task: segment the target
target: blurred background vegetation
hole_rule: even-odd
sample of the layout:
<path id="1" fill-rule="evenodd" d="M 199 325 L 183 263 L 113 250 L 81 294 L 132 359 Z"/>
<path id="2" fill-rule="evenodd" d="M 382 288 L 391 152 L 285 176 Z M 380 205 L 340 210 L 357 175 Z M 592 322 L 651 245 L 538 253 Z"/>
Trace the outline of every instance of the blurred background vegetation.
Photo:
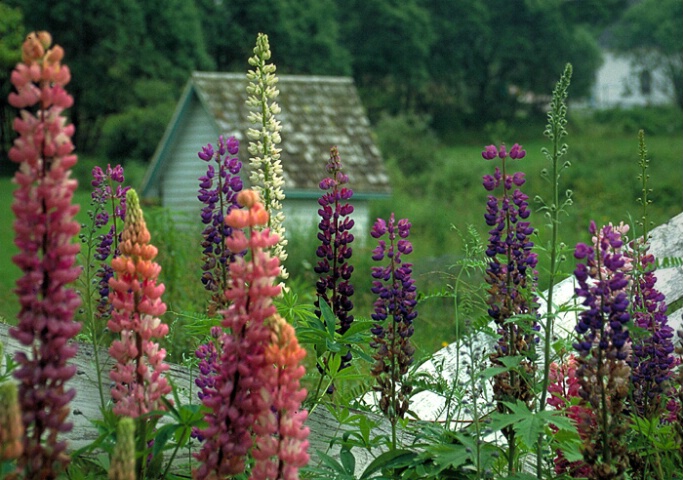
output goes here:
<path id="1" fill-rule="evenodd" d="M 10 72 L 19 59 L 20 46 L 27 32 L 47 29 L 64 49 L 73 78 L 67 90 L 77 99 L 69 114 L 76 127 L 75 143 L 80 160 L 75 173 L 83 187 L 76 199 L 82 206 L 81 221 L 87 220 L 91 166 L 122 163 L 130 185 L 137 186 L 170 118 L 183 86 L 193 70 L 245 72 L 257 32 L 268 33 L 279 74 L 351 75 L 357 85 L 392 178 L 394 198 L 373 203 L 373 216 L 387 217 L 391 211 L 413 222 L 414 259 L 418 287 L 425 291 L 442 289 L 457 272 L 452 266 L 462 257 L 463 241 L 453 227 L 464 233 L 472 223 L 486 240 L 482 219 L 486 196 L 479 180 L 495 166 L 480 159 L 483 145 L 502 141 L 523 143 L 529 155 L 511 167 L 526 171 L 530 198 L 550 191 L 539 175 L 547 165 L 539 150 L 548 144 L 542 135 L 548 98 L 567 61 L 575 66 L 569 100 L 587 98 L 601 62 L 601 49 L 607 41 L 611 50 L 659 64 L 668 71 L 676 93 L 670 106 L 596 111 L 570 108 L 570 167 L 562 180 L 574 193 L 575 204 L 563 225 L 563 240 L 569 245 L 585 239 L 588 222 L 628 221 L 640 215 L 636 201 L 640 194 L 637 161 L 637 130 L 644 127 L 651 156 L 652 222 L 661 223 L 681 211 L 683 138 L 683 81 L 680 64 L 683 35 L 680 28 L 683 6 L 681 0 L 277 0 L 0 0 L 0 252 L 0 317 L 13 318 L 17 308 L 11 293 L 18 271 L 12 264 L 11 177 L 14 167 L 5 156 L 14 137 L 10 124 L 17 112 L 7 104 Z M 147 214 L 159 249 L 172 312 L 200 311 L 201 286 L 188 269 L 197 270 L 199 253 L 189 248 L 194 233 L 175 230 L 168 212 L 150 209 Z M 421 318 L 427 328 L 415 330 L 418 345 L 428 352 L 453 339 L 455 327 L 447 323 L 452 299 L 424 301 Z M 289 269 L 304 298 L 313 291 L 316 238 L 313 232 L 291 232 Z M 368 246 L 355 249 L 358 316 L 370 316 Z M 539 244 L 546 242 L 542 215 L 535 216 Z M 522 93 L 531 93 L 531 100 L 520 102 Z"/>

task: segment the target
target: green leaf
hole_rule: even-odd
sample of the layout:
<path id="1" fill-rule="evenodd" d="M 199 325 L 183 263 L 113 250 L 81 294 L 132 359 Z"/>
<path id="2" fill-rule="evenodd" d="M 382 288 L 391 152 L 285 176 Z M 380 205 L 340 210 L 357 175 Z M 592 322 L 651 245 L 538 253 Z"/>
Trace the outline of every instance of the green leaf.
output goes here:
<path id="1" fill-rule="evenodd" d="M 328 334 L 330 339 L 335 339 L 336 318 L 333 312 L 328 304 L 322 299 L 319 300 L 320 308 L 323 319 L 327 329 Z"/>
<path id="2" fill-rule="evenodd" d="M 174 424 L 166 425 L 157 430 L 154 439 L 154 444 L 152 450 L 152 455 L 157 456 L 165 447 L 169 439 L 173 436 L 175 432 L 181 426 Z"/>
<path id="3" fill-rule="evenodd" d="M 484 379 L 489 379 L 495 376 L 509 371 L 509 368 L 505 367 L 489 367 L 484 370 L 481 374 L 482 375 Z"/>
<path id="4" fill-rule="evenodd" d="M 417 453 L 409 450 L 398 449 L 385 452 L 377 457 L 367 466 L 365 470 L 359 478 L 359 480 L 369 479 L 371 475 L 383 469 L 389 469 L 405 465 L 417 457 Z"/>
<path id="5" fill-rule="evenodd" d="M 356 461 L 354 456 L 352 452 L 348 449 L 345 448 L 340 451 L 340 458 L 343 468 L 344 466 L 345 471 L 353 475 L 355 472 Z"/>
<path id="6" fill-rule="evenodd" d="M 435 444 L 426 448 L 426 454 L 440 467 L 439 472 L 445 469 L 450 468 L 456 469 L 465 464 L 471 458 L 471 454 L 466 450 L 470 447 L 460 444 Z M 421 457 L 425 455 L 422 453 Z"/>

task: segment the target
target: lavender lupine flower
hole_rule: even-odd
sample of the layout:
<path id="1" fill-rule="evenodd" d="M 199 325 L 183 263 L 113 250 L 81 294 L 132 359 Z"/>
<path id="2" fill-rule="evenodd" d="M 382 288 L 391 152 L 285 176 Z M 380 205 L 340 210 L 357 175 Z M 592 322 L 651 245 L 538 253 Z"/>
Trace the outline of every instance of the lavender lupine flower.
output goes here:
<path id="1" fill-rule="evenodd" d="M 101 263 L 95 275 L 98 280 L 98 288 L 99 298 L 97 306 L 97 316 L 102 319 L 109 318 L 112 308 L 109 299 L 109 279 L 114 275 L 109 260 L 118 257 L 120 253 L 118 246 L 121 234 L 119 223 L 125 221 L 126 203 L 126 193 L 131 187 L 123 186 L 124 178 L 124 171 L 121 165 L 114 166 L 108 165 L 105 171 L 99 166 L 94 167 L 92 171 L 92 183 L 91 204 L 95 208 L 87 213 L 93 220 L 93 228 L 96 232 L 110 224 L 108 231 L 98 236 L 94 258 Z"/>
<path id="2" fill-rule="evenodd" d="M 373 356 L 376 362 L 371 372 L 378 384 L 373 388 L 380 393 L 379 407 L 389 418 L 393 426 L 408 411 L 410 394 L 413 388 L 407 383 L 403 381 L 413 360 L 414 348 L 409 339 L 414 331 L 413 322 L 417 315 L 415 308 L 417 303 L 416 287 L 412 278 L 412 263 L 402 263 L 402 256 L 412 253 L 412 244 L 407 240 L 411 225 L 407 219 L 402 219 L 396 222 L 393 212 L 388 223 L 383 219 L 377 219 L 371 231 L 371 237 L 378 239 L 378 245 L 373 251 L 373 260 L 379 262 L 387 259 L 387 266 L 372 266 L 373 285 L 371 291 L 378 297 L 374 304 L 374 312 L 371 316 L 376 323 L 372 329 L 373 339 L 370 345 L 377 351 Z M 387 240 L 382 239 L 386 234 Z"/>
<path id="3" fill-rule="evenodd" d="M 233 136 L 226 140 L 220 135 L 218 142 L 218 149 L 214 151 L 213 145 L 209 144 L 198 153 L 199 158 L 207 162 L 216 162 L 208 164 L 206 174 L 199 178 L 199 193 L 198 198 L 204 205 L 201 212 L 202 223 L 206 225 L 202 233 L 203 237 L 202 245 L 203 249 L 202 283 L 212 294 L 209 304 L 209 315 L 227 306 L 224 295 L 228 282 L 228 266 L 238 252 L 230 252 L 224 244 L 232 230 L 223 220 L 231 210 L 238 207 L 236 201 L 237 193 L 244 188 L 239 173 L 243 165 L 236 156 L 239 149 L 239 143 Z"/>
<path id="4" fill-rule="evenodd" d="M 583 405 L 589 406 L 596 414 L 597 422 L 584 442 L 583 451 L 584 461 L 593 468 L 594 478 L 614 478 L 625 470 L 627 462 L 626 447 L 622 438 L 629 426 L 628 416 L 624 414 L 624 401 L 629 393 L 630 368 L 626 361 L 631 351 L 631 344 L 626 324 L 630 321 L 628 292 L 629 278 L 624 271 L 629 261 L 622 253 L 623 242 L 620 230 L 609 225 L 598 230 L 595 223 L 591 221 L 590 232 L 594 237 L 594 246 L 578 243 L 574 255 L 579 262 L 574 273 L 577 282 L 576 295 L 583 299 L 582 304 L 585 308 L 580 314 L 575 330 L 579 338 L 573 346 L 579 355 L 577 373 L 581 387 L 579 392 Z"/>
<path id="5" fill-rule="evenodd" d="M 502 366 L 501 357 L 522 355 L 526 359 L 519 365 L 523 371 L 508 371 L 495 376 L 493 389 L 495 397 L 499 402 L 499 409 L 507 408 L 500 402 L 519 400 L 529 404 L 534 396 L 532 385 L 536 365 L 532 359 L 538 326 L 535 320 L 529 318 L 535 318 L 536 307 L 533 296 L 537 255 L 532 252 L 533 244 L 529 237 L 534 231 L 529 221 L 528 196 L 519 189 L 525 182 L 523 172 L 517 172 L 511 175 L 506 173 L 506 158 L 521 159 L 527 154 L 520 145 L 514 144 L 508 153 L 504 145 L 499 148 L 489 144 L 482 153 L 483 158 L 489 160 L 496 158 L 502 159 L 502 169 L 496 166 L 494 175 L 483 176 L 483 184 L 486 190 L 492 192 L 502 186 L 502 194 L 499 198 L 492 194 L 488 196 L 485 220 L 491 229 L 486 254 L 489 258 L 486 280 L 489 285 L 488 314 L 497 324 L 500 337 L 496 350 L 490 357 L 495 366 Z M 511 317 L 526 315 L 511 323 Z"/>
<path id="6" fill-rule="evenodd" d="M 350 280 L 354 267 L 348 263 L 352 253 L 351 242 L 355 239 L 351 232 L 354 222 L 349 216 L 355 210 L 348 202 L 354 192 L 345 186 L 348 181 L 348 176 L 342 172 L 342 166 L 337 147 L 332 147 L 326 169 L 329 176 L 320 181 L 320 188 L 326 192 L 317 200 L 321 208 L 317 211 L 320 216 L 318 239 L 322 242 L 315 253 L 320 259 L 313 270 L 320 276 L 316 284 L 317 297 L 316 304 L 318 308 L 321 300 L 328 303 L 340 323 L 337 331 L 341 334 L 347 331 L 354 319 L 350 312 L 354 308 L 350 298 L 355 292 Z M 349 352 L 342 361 L 349 362 L 351 356 Z M 318 309 L 315 314 L 321 315 Z"/>
<path id="7" fill-rule="evenodd" d="M 20 166 L 13 180 L 17 185 L 12 206 L 15 217 L 15 243 L 20 251 L 12 260 L 24 272 L 15 289 L 19 299 L 18 325 L 10 330 L 10 334 L 25 347 L 15 357 L 19 367 L 14 374 L 19 383 L 19 398 L 25 432 L 23 451 L 17 463 L 27 479 L 53 479 L 69 463 L 65 442 L 57 438 L 72 427 L 66 420 L 69 413 L 69 403 L 76 394 L 75 389 L 67 389 L 66 385 L 76 372 L 76 367 L 67 363 L 76 355 L 76 346 L 69 341 L 81 330 L 81 325 L 72 320 L 80 302 L 77 292 L 66 286 L 77 279 L 80 270 L 75 264 L 80 245 L 71 242 L 79 231 L 79 224 L 74 219 L 79 207 L 71 202 L 78 183 L 70 177 L 71 169 L 77 162 L 71 138 L 74 132 L 74 124 L 68 124 L 63 112 L 73 104 L 73 99 L 63 87 L 71 80 L 68 66 L 60 64 L 65 51 L 58 45 L 50 47 L 51 37 L 47 32 L 31 33 L 22 46 L 22 60 L 12 72 L 11 81 L 17 92 L 9 95 L 9 104 L 20 110 L 20 116 L 14 119 L 13 128 L 19 135 L 7 156 Z"/>
<path id="8" fill-rule="evenodd" d="M 632 352 L 630 359 L 632 387 L 632 399 L 639 413 L 650 419 L 665 412 L 666 407 L 662 395 L 670 389 L 669 382 L 672 377 L 674 368 L 678 363 L 674 357 L 673 330 L 669 325 L 666 313 L 667 307 L 664 295 L 656 289 L 655 257 L 643 250 L 640 255 L 640 264 L 643 272 L 637 279 L 637 285 L 633 297 L 633 315 L 634 325 L 645 330 L 645 337 L 633 339 Z"/>

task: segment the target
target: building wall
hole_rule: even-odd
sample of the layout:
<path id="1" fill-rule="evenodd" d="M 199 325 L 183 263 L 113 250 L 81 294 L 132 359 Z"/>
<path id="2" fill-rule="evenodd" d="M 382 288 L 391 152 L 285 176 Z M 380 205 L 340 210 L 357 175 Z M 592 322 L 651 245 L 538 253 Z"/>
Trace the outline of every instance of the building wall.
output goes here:
<path id="1" fill-rule="evenodd" d="M 598 72 L 592 95 L 587 106 L 598 108 L 626 107 L 670 104 L 673 100 L 671 83 L 667 77 L 659 70 L 650 71 L 651 87 L 650 93 L 643 93 L 640 75 L 641 70 L 634 66 L 630 60 L 616 55 L 610 52 L 603 52 L 604 63 Z"/>
<path id="2" fill-rule="evenodd" d="M 207 163 L 199 158 L 197 154 L 205 144 L 211 143 L 215 148 L 218 139 L 211 119 L 198 101 L 192 101 L 187 112 L 177 130 L 178 134 L 172 141 L 167 162 L 163 171 L 160 172 L 160 189 L 158 193 L 162 206 L 179 213 L 199 216 L 202 205 L 197 198 L 197 193 L 199 186 L 198 178 L 206 173 Z"/>
<path id="3" fill-rule="evenodd" d="M 304 199 L 298 199 L 286 198 L 282 208 L 285 215 L 285 229 L 291 228 L 305 232 L 314 231 L 317 227 L 320 221 L 320 217 L 318 213 L 319 205 L 316 198 Z M 350 202 L 354 207 L 354 211 L 351 218 L 354 220 L 354 226 L 352 232 L 354 236 L 354 243 L 359 242 L 367 245 L 369 233 L 371 226 L 369 216 L 369 203 L 365 200 L 355 200 L 352 198 Z"/>

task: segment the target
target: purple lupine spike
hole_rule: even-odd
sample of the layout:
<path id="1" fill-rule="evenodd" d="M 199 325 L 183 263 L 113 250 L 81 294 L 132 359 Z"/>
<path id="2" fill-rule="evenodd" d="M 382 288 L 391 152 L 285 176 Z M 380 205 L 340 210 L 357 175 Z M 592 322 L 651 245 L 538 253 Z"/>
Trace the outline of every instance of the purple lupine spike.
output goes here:
<path id="1" fill-rule="evenodd" d="M 350 298 L 354 292 L 351 277 L 354 267 L 349 263 L 352 253 L 351 244 L 355 238 L 351 232 L 355 222 L 348 216 L 353 213 L 353 206 L 347 202 L 353 195 L 352 190 L 344 185 L 349 181 L 347 175 L 343 173 L 341 160 L 337 147 L 332 147 L 326 169 L 329 176 L 320 181 L 320 188 L 325 191 L 318 201 L 321 208 L 317 211 L 320 217 L 318 238 L 322 241 L 316 252 L 319 260 L 314 270 L 320 277 L 316 284 L 318 298 L 315 303 L 317 309 L 321 299 L 329 304 L 340 323 L 337 331 L 341 334 L 347 331 L 354 319 L 350 312 L 354 308 Z M 320 310 L 315 313 L 320 316 Z"/>
<path id="2" fill-rule="evenodd" d="M 483 184 L 487 191 L 492 192 L 502 186 L 502 196 L 489 195 L 484 219 L 489 229 L 489 240 L 486 251 L 489 261 L 485 279 L 489 285 L 488 312 L 497 325 L 500 336 L 495 352 L 490 356 L 494 365 L 501 366 L 500 357 L 521 355 L 526 358 L 521 364 L 524 374 L 504 372 L 494 377 L 494 394 L 497 400 L 517 399 L 528 403 L 532 401 L 534 395 L 532 381 L 536 366 L 532 359 L 538 325 L 536 321 L 528 319 L 536 316 L 536 305 L 533 296 L 536 280 L 537 255 L 531 251 L 534 245 L 530 238 L 534 230 L 529 221 L 530 211 L 528 204 L 528 196 L 519 189 L 525 183 L 524 174 L 519 171 L 511 175 L 506 173 L 506 158 L 508 154 L 504 146 L 488 145 L 481 154 L 487 161 L 498 157 L 502 159 L 502 168 L 496 167 L 493 175 L 484 175 Z M 525 151 L 516 143 L 509 152 L 510 158 L 519 159 L 524 157 Z M 519 315 L 527 315 L 513 322 L 508 320 Z"/>
<path id="3" fill-rule="evenodd" d="M 377 384 L 374 389 L 380 393 L 379 407 L 389 418 L 393 424 L 408 411 L 410 394 L 413 388 L 404 380 L 412 361 L 415 350 L 409 339 L 414 331 L 413 322 L 416 317 L 417 293 L 412 274 L 412 263 L 403 263 L 402 256 L 412 253 L 412 244 L 407 240 L 411 225 L 407 219 L 401 219 L 396 224 L 393 212 L 388 223 L 382 219 L 377 219 L 371 231 L 371 237 L 378 239 L 378 245 L 373 252 L 373 260 L 380 262 L 387 259 L 387 266 L 372 266 L 373 283 L 371 290 L 377 297 L 374 306 L 374 312 L 371 316 L 375 323 L 372 329 L 373 339 L 370 345 L 375 351 L 374 357 L 375 363 L 371 373 L 376 378 Z M 382 240 L 386 234 L 387 240 Z"/>
<path id="4" fill-rule="evenodd" d="M 201 220 L 205 226 L 201 245 L 203 249 L 202 284 L 212 293 L 208 308 L 210 315 L 227 305 L 224 296 L 228 281 L 228 266 L 238 252 L 231 252 L 225 246 L 225 239 L 231 234 L 231 228 L 224 223 L 224 219 L 230 211 L 237 207 L 236 201 L 237 193 L 244 188 L 239 174 L 242 164 L 237 157 L 239 142 L 233 137 L 227 139 L 220 135 L 217 150 L 210 144 L 204 146 L 198 154 L 199 158 L 209 163 L 205 174 L 199 178 L 198 198 L 204 205 L 201 211 Z"/>
<path id="5" fill-rule="evenodd" d="M 628 362 L 631 367 L 632 397 L 639 414 L 652 418 L 661 414 L 669 415 L 662 396 L 670 390 L 669 382 L 678 363 L 674 355 L 673 328 L 668 324 L 667 305 L 664 296 L 656 287 L 655 257 L 646 251 L 641 251 L 640 262 L 643 273 L 638 278 L 638 284 L 633 296 L 633 321 L 636 326 L 646 331 L 645 337 L 633 339 L 632 352 Z"/>
<path id="6" fill-rule="evenodd" d="M 583 405 L 589 406 L 596 414 L 597 422 L 591 428 L 585 427 L 588 433 L 584 441 L 584 461 L 593 467 L 597 465 L 600 470 L 617 474 L 625 469 L 627 449 L 622 438 L 629 426 L 629 418 L 624 413 L 624 403 L 628 395 L 631 370 L 627 362 L 631 349 L 631 343 L 626 326 L 630 319 L 628 293 L 629 276 L 625 273 L 631 266 L 622 252 L 623 243 L 621 230 L 608 225 L 598 230 L 595 223 L 591 221 L 590 232 L 593 236 L 593 245 L 577 244 L 574 256 L 579 262 L 574 270 L 577 283 L 576 293 L 585 308 L 580 314 L 575 328 L 578 338 L 573 348 L 579 353 L 577 375 L 580 382 L 580 394 Z"/>
<path id="7" fill-rule="evenodd" d="M 123 166 L 117 165 L 112 168 L 110 164 L 105 170 L 98 166 L 94 167 L 92 171 L 92 183 L 91 204 L 94 208 L 87 213 L 94 219 L 93 225 L 94 229 L 98 230 L 110 225 L 108 232 L 98 236 L 94 257 L 100 264 L 95 275 L 98 280 L 98 289 L 99 297 L 97 305 L 97 317 L 105 321 L 110 316 L 112 309 L 109 297 L 109 280 L 113 275 L 113 271 L 110 265 L 110 260 L 119 256 L 120 252 L 118 246 L 121 234 L 119 226 L 125 220 L 126 206 L 126 194 L 130 187 L 122 185 L 125 180 Z"/>

